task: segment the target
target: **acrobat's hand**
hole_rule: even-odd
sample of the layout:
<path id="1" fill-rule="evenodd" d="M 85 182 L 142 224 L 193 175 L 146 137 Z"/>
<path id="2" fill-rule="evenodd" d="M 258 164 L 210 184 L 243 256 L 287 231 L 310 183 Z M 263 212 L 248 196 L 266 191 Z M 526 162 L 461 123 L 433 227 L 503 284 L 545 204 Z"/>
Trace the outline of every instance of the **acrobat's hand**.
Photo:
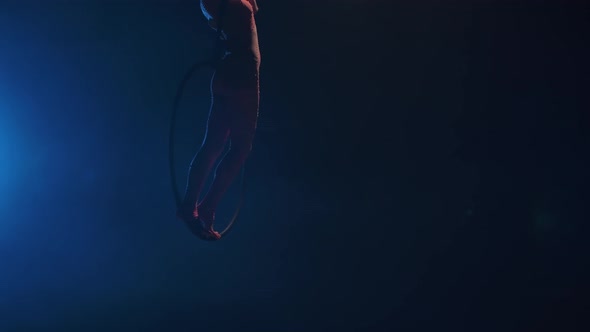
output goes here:
<path id="1" fill-rule="evenodd" d="M 208 24 L 213 30 L 217 31 L 218 27 L 218 26 L 217 22 L 214 19 L 210 19 L 208 20 Z M 220 38 L 223 40 L 227 40 L 227 36 L 224 31 L 221 31 Z"/>

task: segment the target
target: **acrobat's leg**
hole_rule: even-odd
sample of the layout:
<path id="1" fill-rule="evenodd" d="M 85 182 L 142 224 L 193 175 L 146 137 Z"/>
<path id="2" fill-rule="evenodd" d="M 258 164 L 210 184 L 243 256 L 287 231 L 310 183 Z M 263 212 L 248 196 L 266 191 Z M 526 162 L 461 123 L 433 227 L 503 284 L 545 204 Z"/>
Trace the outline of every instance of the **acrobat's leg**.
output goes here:
<path id="1" fill-rule="evenodd" d="M 259 106 L 259 76 L 260 56 L 256 26 L 254 19 L 252 6 L 245 0 L 230 3 L 227 13 L 226 24 L 227 42 L 228 50 L 232 53 L 225 57 L 218 68 L 213 86 L 215 96 L 222 96 L 227 101 L 225 113 L 230 121 L 230 133 L 231 145 L 230 150 L 220 163 L 217 169 L 213 183 L 208 193 L 198 207 L 200 219 L 207 224 L 212 226 L 216 209 L 221 199 L 239 172 L 252 147 L 252 141 L 255 133 Z"/>
<path id="2" fill-rule="evenodd" d="M 230 129 L 230 124 L 224 112 L 227 108 L 227 100 L 222 96 L 216 96 L 213 92 L 213 87 L 214 77 L 212 81 L 212 102 L 208 119 L 205 137 L 199 150 L 194 157 L 191 163 L 189 172 L 184 200 L 178 213 L 180 217 L 189 218 L 198 216 L 198 212 L 196 208 L 196 204 L 207 178 L 216 162 L 221 154 L 229 137 Z"/>
<path id="3" fill-rule="evenodd" d="M 240 171 L 251 151 L 256 129 L 258 102 L 257 96 L 250 96 L 249 101 L 244 97 L 236 100 L 241 108 L 240 111 L 245 112 L 249 111 L 250 115 L 242 114 L 234 119 L 240 122 L 234 123 L 230 134 L 230 149 L 219 164 L 216 170 L 214 180 L 209 191 L 203 200 L 199 205 L 199 213 L 201 218 L 206 222 L 212 224 L 218 206 L 225 193 Z"/>

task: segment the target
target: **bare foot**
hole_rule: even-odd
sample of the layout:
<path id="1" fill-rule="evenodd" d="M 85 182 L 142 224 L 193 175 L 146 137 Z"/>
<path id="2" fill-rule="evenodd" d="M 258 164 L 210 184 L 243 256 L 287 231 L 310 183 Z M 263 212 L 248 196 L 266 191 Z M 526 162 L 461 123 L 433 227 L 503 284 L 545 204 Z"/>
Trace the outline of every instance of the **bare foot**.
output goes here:
<path id="1" fill-rule="evenodd" d="M 213 230 L 212 226 L 212 222 L 205 222 L 199 217 L 196 209 L 193 210 L 184 208 L 177 209 L 177 218 L 181 220 L 185 223 L 192 233 L 201 239 L 209 241 L 214 241 L 220 239 L 221 237 L 219 233 Z"/>
<path id="2" fill-rule="evenodd" d="M 198 214 L 197 212 L 198 217 L 197 218 L 201 221 L 203 228 L 219 237 L 219 233 L 217 232 L 213 229 L 213 225 L 215 220 L 215 212 L 212 210 L 203 205 L 198 205 L 197 208 Z"/>

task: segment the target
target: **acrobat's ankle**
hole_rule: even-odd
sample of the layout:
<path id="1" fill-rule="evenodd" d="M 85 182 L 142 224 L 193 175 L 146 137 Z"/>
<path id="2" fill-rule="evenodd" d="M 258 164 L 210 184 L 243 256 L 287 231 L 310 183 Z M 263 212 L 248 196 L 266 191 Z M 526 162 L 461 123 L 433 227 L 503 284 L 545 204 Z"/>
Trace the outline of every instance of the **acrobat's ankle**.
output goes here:
<path id="1" fill-rule="evenodd" d="M 199 216 L 197 210 L 194 205 L 193 205 L 184 204 L 177 208 L 177 212 L 176 213 L 177 217 L 182 219 L 184 220 L 195 219 Z"/>

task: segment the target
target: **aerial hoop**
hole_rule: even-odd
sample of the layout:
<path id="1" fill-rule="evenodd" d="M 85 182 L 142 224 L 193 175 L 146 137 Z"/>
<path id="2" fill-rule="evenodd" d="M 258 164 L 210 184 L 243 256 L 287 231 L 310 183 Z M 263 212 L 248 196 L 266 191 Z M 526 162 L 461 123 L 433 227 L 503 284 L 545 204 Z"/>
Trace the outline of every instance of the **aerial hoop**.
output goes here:
<path id="1" fill-rule="evenodd" d="M 176 118 L 178 111 L 180 101 L 187 83 L 197 70 L 207 67 L 215 68 L 220 60 L 225 54 L 225 49 L 220 47 L 221 52 L 217 56 L 210 60 L 201 61 L 194 64 L 187 72 L 183 78 L 177 90 L 172 108 L 169 132 L 169 165 L 171 184 L 177 208 L 180 208 L 182 200 L 180 192 L 176 180 L 176 176 L 174 159 L 174 155 Z M 219 233 L 221 237 L 217 239 L 203 236 L 203 229 L 200 225 L 200 220 L 194 220 L 194 222 L 190 222 L 183 220 L 191 232 L 198 237 L 204 240 L 214 241 L 223 238 L 233 227 L 239 216 L 244 199 L 246 186 L 245 179 L 245 166 L 243 166 L 241 172 L 241 179 L 239 199 L 234 213 L 229 222 L 223 231 Z M 218 41 L 223 42 L 224 38 L 223 29 L 223 19 L 228 0 L 223 0 L 220 4 L 219 18 L 217 34 Z"/>

